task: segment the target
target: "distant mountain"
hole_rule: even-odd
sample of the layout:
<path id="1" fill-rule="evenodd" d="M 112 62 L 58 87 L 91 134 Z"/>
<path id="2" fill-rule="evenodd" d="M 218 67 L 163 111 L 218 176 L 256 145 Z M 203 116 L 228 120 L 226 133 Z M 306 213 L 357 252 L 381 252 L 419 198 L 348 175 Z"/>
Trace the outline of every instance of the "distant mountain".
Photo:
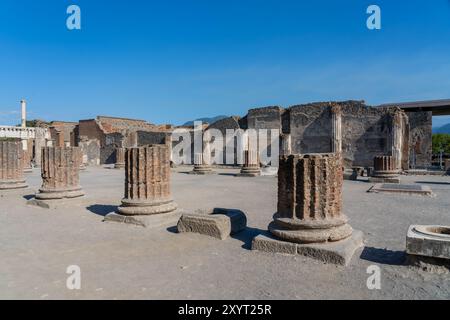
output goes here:
<path id="1" fill-rule="evenodd" d="M 445 125 L 440 127 L 434 128 L 433 129 L 433 133 L 443 133 L 450 134 L 450 123 L 449 123 Z"/>
<path id="2" fill-rule="evenodd" d="M 222 115 L 218 115 L 220 116 L 210 117 L 208 119 L 208 117 L 196 119 L 192 121 L 189 121 L 183 124 L 183 126 L 192 126 L 194 125 L 194 121 L 201 121 L 204 123 L 212 124 L 217 121 L 226 118 L 228 118 L 228 116 Z"/>

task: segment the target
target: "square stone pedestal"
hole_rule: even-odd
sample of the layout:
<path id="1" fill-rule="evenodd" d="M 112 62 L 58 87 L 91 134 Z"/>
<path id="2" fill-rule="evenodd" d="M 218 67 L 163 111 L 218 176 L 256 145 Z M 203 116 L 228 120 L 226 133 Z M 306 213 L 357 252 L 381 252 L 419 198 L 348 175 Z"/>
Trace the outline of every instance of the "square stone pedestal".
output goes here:
<path id="1" fill-rule="evenodd" d="M 346 266 L 350 263 L 352 257 L 357 250 L 363 246 L 363 233 L 360 231 L 354 230 L 351 237 L 337 242 L 302 244 L 288 242 L 276 239 L 270 235 L 259 235 L 252 240 L 252 250 L 264 251 L 265 252 L 286 254 L 307 256 L 323 262 Z"/>
<path id="2" fill-rule="evenodd" d="M 400 183 L 400 179 L 399 177 L 391 178 L 387 178 L 373 177 L 369 177 L 368 180 L 368 182 L 373 183 L 389 183 L 398 184 Z"/>
<path id="3" fill-rule="evenodd" d="M 82 197 L 62 199 L 44 200 L 33 198 L 27 201 L 27 205 L 31 205 L 39 207 L 45 209 L 53 209 L 51 210 L 62 209 L 72 207 L 84 207 L 89 204 L 89 201 L 86 196 L 82 196 Z"/>
<path id="4" fill-rule="evenodd" d="M 416 184 L 401 184 L 383 183 L 379 183 L 381 184 L 376 184 L 369 189 L 368 192 L 373 193 L 390 193 L 405 194 L 414 195 L 414 194 L 426 196 L 434 196 L 434 195 L 430 187 Z"/>
<path id="5" fill-rule="evenodd" d="M 128 224 L 148 228 L 152 228 L 164 226 L 176 225 L 183 212 L 178 210 L 169 213 L 165 213 L 150 215 L 137 215 L 129 216 L 116 213 L 117 212 L 112 212 L 106 215 L 105 216 L 103 222 L 114 222 Z"/>

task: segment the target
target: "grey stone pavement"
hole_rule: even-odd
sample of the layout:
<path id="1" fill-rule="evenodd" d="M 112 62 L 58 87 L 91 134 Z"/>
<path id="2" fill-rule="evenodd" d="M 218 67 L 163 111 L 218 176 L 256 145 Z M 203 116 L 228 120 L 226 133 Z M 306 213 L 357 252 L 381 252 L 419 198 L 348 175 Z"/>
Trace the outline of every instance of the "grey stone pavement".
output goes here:
<path id="1" fill-rule="evenodd" d="M 406 195 L 371 194 L 366 192 L 372 185 L 366 182 L 344 181 L 344 208 L 352 226 L 365 233 L 365 248 L 358 251 L 348 267 L 329 265 L 305 257 L 271 254 L 249 250 L 252 238 L 265 231 L 276 208 L 277 179 L 272 176 L 249 178 L 232 176 L 238 170 L 224 169 L 217 175 L 198 176 L 182 173 L 192 168 L 176 168 L 172 176 L 172 193 L 180 208 L 187 212 L 214 207 L 236 208 L 245 211 L 248 219 L 248 230 L 223 241 L 194 234 L 177 234 L 170 228 L 148 229 L 135 226 L 102 222 L 103 216 L 115 209 L 123 195 L 124 171 L 91 166 L 85 171 L 80 173 L 81 183 L 87 194 L 85 199 L 76 201 L 66 208 L 51 210 L 27 205 L 26 200 L 40 187 L 40 171 L 36 168 L 27 178 L 30 188 L 19 191 L 1 192 L 0 200 L 0 299 L 450 299 L 450 274 L 432 274 L 403 264 L 406 234 L 409 224 L 437 224 L 450 225 L 450 177 L 430 176 L 416 176 L 402 177 L 404 182 L 428 184 L 436 194 L 435 198 Z M 66 270 L 69 265 L 78 265 L 81 269 L 81 290 L 69 290 L 66 286 Z M 381 267 L 381 290 L 369 290 L 366 285 L 368 268 L 371 264 Z"/>

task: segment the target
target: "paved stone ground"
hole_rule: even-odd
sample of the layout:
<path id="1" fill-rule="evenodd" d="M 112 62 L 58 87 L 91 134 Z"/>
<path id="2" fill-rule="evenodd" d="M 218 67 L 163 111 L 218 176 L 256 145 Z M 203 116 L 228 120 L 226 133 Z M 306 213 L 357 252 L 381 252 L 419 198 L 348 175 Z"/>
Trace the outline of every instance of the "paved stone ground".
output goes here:
<path id="1" fill-rule="evenodd" d="M 450 275 L 431 274 L 402 264 L 407 229 L 410 224 L 450 224 L 450 177 L 413 176 L 403 177 L 404 182 L 416 183 L 421 182 L 430 186 L 436 194 L 436 198 L 402 195 L 370 194 L 365 192 L 372 185 L 366 182 L 344 181 L 344 207 L 353 227 L 365 233 L 366 247 L 355 255 L 349 267 L 327 265 L 308 258 L 270 254 L 249 250 L 252 237 L 266 230 L 276 207 L 276 178 L 268 176 L 249 178 L 231 176 L 239 170 L 221 170 L 219 175 L 196 176 L 182 173 L 192 168 L 177 168 L 172 177 L 172 190 L 175 199 L 183 210 L 205 209 L 212 207 L 238 208 L 247 213 L 249 229 L 224 241 L 193 234 L 176 234 L 170 229 L 146 229 L 135 226 L 102 222 L 103 215 L 115 209 L 123 194 L 124 171 L 91 167 L 81 173 L 81 183 L 89 197 L 63 210 L 48 210 L 26 205 L 26 200 L 40 185 L 39 169 L 26 176 L 31 188 L 20 191 L 2 192 L 0 199 L 0 299 L 11 299 L 246 299 L 450 299 Z M 67 290 L 66 285 L 66 267 L 73 264 L 81 266 L 82 290 Z M 381 268 L 382 282 L 381 290 L 367 290 L 367 266 L 375 264 Z"/>

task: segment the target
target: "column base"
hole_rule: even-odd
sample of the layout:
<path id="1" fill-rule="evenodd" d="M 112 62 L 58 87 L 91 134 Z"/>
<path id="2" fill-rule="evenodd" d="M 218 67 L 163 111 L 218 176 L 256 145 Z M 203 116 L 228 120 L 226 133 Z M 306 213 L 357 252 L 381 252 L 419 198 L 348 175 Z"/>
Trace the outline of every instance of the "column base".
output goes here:
<path id="1" fill-rule="evenodd" d="M 52 200 L 69 199 L 81 197 L 85 195 L 84 191 L 79 186 L 78 188 L 62 189 L 39 189 L 39 192 L 34 196 L 38 200 Z"/>
<path id="2" fill-rule="evenodd" d="M 351 260 L 356 251 L 363 246 L 363 233 L 360 231 L 354 230 L 351 236 L 343 240 L 337 241 L 336 242 L 303 244 L 295 243 L 279 240 L 269 234 L 265 235 L 261 234 L 254 238 L 252 242 L 252 250 L 256 250 L 264 252 L 283 254 L 298 255 L 306 256 L 327 263 L 347 266 Z"/>
<path id="3" fill-rule="evenodd" d="M 273 221 L 268 226 L 269 231 L 276 237 L 286 241 L 298 243 L 317 243 L 332 242 L 342 240 L 351 236 L 353 231 L 352 227 L 347 222 L 348 220 L 344 215 L 337 219 L 319 220 L 308 221 L 285 218 L 279 218 L 277 214 L 276 214 Z"/>
<path id="4" fill-rule="evenodd" d="M 134 200 L 122 199 L 122 205 L 118 209 L 117 213 L 122 215 L 129 216 L 152 215 L 165 214 L 173 211 L 177 209 L 177 205 L 172 199 L 166 200 L 150 201 L 146 201 Z"/>
<path id="5" fill-rule="evenodd" d="M 28 186 L 25 180 L 26 179 L 20 180 L 0 180 L 0 190 L 11 190 L 16 189 L 27 188 Z"/>
<path id="6" fill-rule="evenodd" d="M 216 172 L 212 170 L 211 166 L 201 165 L 199 166 L 194 166 L 193 170 L 188 173 L 191 174 L 195 174 L 200 175 L 213 174 Z"/>
<path id="7" fill-rule="evenodd" d="M 261 175 L 261 168 L 259 167 L 242 167 L 242 168 L 239 174 L 235 175 L 237 176 L 246 177 L 256 177 Z"/>
<path id="8" fill-rule="evenodd" d="M 24 168 L 23 171 L 25 173 L 32 173 L 32 171 L 33 171 L 31 167 L 27 168 Z"/>
<path id="9" fill-rule="evenodd" d="M 120 214 L 119 212 L 112 212 L 106 215 L 105 216 L 103 222 L 111 222 L 128 224 L 148 228 L 152 228 L 164 226 L 172 226 L 176 225 L 182 214 L 182 213 L 177 210 L 171 212 L 162 214 L 142 215 L 135 215 L 133 216 Z"/>

